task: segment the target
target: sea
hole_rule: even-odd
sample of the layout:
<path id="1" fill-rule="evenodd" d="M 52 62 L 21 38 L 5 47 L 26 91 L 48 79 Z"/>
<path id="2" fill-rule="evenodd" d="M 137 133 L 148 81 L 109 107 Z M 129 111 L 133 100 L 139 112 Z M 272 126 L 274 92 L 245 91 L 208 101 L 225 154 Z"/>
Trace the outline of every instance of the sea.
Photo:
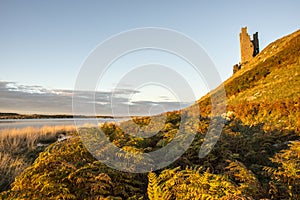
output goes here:
<path id="1" fill-rule="evenodd" d="M 73 125 L 79 126 L 90 125 L 95 125 L 107 122 L 114 122 L 118 123 L 118 122 L 126 120 L 125 118 L 59 118 L 55 119 L 51 118 L 52 119 L 1 119 L 0 122 L 0 129 L 17 128 L 17 129 L 21 128 L 30 127 L 41 127 L 46 126 Z"/>

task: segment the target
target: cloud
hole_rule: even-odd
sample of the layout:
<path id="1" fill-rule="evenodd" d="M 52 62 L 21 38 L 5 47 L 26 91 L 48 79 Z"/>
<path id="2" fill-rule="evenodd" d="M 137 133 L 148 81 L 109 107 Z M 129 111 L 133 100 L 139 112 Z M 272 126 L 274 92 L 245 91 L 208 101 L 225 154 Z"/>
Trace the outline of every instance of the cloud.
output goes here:
<path id="1" fill-rule="evenodd" d="M 85 111 L 85 106 L 94 106 L 97 115 L 111 115 L 115 114 L 120 115 L 142 115 L 157 114 L 164 111 L 176 110 L 189 105 L 191 103 L 169 102 L 167 96 L 158 101 L 130 101 L 130 97 L 134 94 L 139 93 L 139 91 L 128 89 L 120 89 L 112 91 L 95 91 L 97 92 L 85 91 L 59 90 L 60 89 L 51 90 L 38 86 L 30 86 L 17 84 L 16 82 L 10 82 L 0 81 L 0 112 L 36 113 L 57 114 L 72 114 L 72 98 L 73 94 L 76 94 L 76 101 L 81 105 L 83 105 L 82 114 L 90 115 L 92 113 Z"/>

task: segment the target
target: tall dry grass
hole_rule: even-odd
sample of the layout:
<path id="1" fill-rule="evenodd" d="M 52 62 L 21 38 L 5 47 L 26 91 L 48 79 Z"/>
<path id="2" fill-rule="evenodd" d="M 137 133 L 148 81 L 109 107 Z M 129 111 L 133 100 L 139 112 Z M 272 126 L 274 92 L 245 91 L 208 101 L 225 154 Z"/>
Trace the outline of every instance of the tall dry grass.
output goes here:
<path id="1" fill-rule="evenodd" d="M 15 157 L 7 153 L 1 152 L 0 153 L 0 191 L 2 191 L 8 189 L 10 184 L 14 181 L 14 178 L 24 170 L 29 164 L 30 163 L 26 163 L 23 158 Z"/>
<path id="2" fill-rule="evenodd" d="M 12 129 L 4 129 L 0 130 L 0 152 L 6 152 L 7 151 L 11 152 L 11 150 L 20 150 L 20 147 L 34 148 L 37 143 L 40 142 L 45 143 L 55 141 L 56 139 L 57 134 L 62 133 L 66 133 L 75 132 L 76 130 L 75 126 L 66 126 L 63 125 L 59 126 L 45 126 L 41 128 L 32 127 L 28 127 L 19 129 L 14 128 Z"/>
<path id="3" fill-rule="evenodd" d="M 45 126 L 41 128 L 32 127 L 28 127 L 19 129 L 4 129 L 0 130 L 0 192 L 9 189 L 10 184 L 11 184 L 16 176 L 32 163 L 39 153 L 45 149 L 47 145 L 56 141 L 59 134 L 65 134 L 67 135 L 76 133 L 76 127 L 71 125 L 67 126 L 62 125 L 60 126 Z M 44 145 L 37 145 L 42 144 Z"/>

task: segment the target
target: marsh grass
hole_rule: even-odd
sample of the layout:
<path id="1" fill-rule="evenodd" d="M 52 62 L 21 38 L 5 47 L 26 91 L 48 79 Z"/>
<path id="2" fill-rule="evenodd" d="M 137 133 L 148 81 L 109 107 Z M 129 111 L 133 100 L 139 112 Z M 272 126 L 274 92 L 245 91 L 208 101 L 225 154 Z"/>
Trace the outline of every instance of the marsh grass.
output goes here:
<path id="1" fill-rule="evenodd" d="M 56 141 L 59 134 L 63 134 L 68 135 L 77 133 L 75 126 L 45 126 L 41 128 L 32 127 L 28 127 L 20 129 L 4 129 L 0 130 L 0 191 L 7 190 L 12 182 L 13 182 L 15 177 L 21 173 L 25 168 L 32 164 L 34 160 L 38 155 L 38 154 L 44 150 L 46 146 Z"/>
<path id="2" fill-rule="evenodd" d="M 57 138 L 57 134 L 66 134 L 71 132 L 75 132 L 75 126 L 45 126 L 41 128 L 29 127 L 18 129 L 4 129 L 0 130 L 0 152 L 5 152 L 11 154 L 17 154 L 23 153 L 29 150 L 34 150 L 38 143 L 47 144 L 54 142 Z"/>

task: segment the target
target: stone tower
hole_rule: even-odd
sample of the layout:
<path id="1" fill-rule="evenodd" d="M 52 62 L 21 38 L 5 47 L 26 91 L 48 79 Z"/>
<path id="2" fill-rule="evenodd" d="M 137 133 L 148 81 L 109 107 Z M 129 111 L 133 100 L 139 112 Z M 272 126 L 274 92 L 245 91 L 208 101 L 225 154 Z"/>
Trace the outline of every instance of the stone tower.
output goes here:
<path id="1" fill-rule="evenodd" d="M 252 41 L 247 31 L 247 27 L 243 27 L 241 30 L 240 36 L 240 40 L 241 58 L 241 64 L 243 64 L 249 61 L 255 56 L 259 53 L 259 46 L 258 33 L 257 31 L 254 35 L 253 33 L 253 39 Z"/>
<path id="2" fill-rule="evenodd" d="M 253 38 L 252 42 L 254 47 L 253 56 L 253 57 L 257 55 L 259 52 L 259 42 L 258 37 L 258 33 L 257 31 L 254 35 L 253 33 Z"/>

